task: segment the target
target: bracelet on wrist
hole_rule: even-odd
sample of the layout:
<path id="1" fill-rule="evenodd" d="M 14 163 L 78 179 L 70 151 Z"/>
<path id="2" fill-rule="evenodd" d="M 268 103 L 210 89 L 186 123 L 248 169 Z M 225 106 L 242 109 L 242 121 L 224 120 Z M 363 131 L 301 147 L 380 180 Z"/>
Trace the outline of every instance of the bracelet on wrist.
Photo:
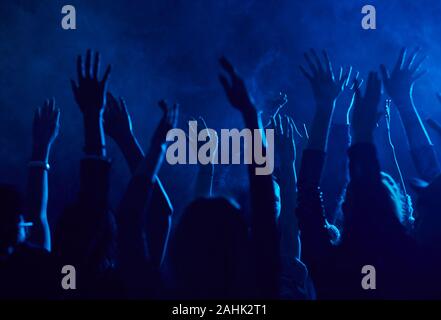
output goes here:
<path id="1" fill-rule="evenodd" d="M 48 162 L 44 161 L 30 161 L 28 164 L 29 167 L 34 168 L 41 168 L 47 171 L 48 171 L 50 170 L 50 166 Z"/>

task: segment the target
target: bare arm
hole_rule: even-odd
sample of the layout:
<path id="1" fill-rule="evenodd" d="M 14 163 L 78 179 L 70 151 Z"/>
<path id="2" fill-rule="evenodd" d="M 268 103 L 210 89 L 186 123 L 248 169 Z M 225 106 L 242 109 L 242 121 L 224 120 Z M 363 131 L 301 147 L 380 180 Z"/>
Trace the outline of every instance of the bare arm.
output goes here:
<path id="1" fill-rule="evenodd" d="M 50 229 L 47 217 L 48 185 L 49 158 L 51 147 L 58 134 L 59 126 L 60 110 L 55 107 L 55 99 L 46 101 L 43 107 L 37 109 L 35 113 L 33 127 L 33 146 L 31 160 L 29 164 L 28 181 L 28 203 L 29 215 L 27 218 L 34 224 L 30 235 L 29 241 L 50 251 L 51 249 L 51 240 Z"/>
<path id="2" fill-rule="evenodd" d="M 384 85 L 388 94 L 398 109 L 406 134 L 411 150 L 414 163 L 420 175 L 424 178 L 430 180 L 441 171 L 438 161 L 434 155 L 434 151 L 432 157 L 424 157 L 423 155 L 426 151 L 431 153 L 433 147 L 432 142 L 421 119 L 414 102 L 413 95 L 414 84 L 421 76 L 425 74 L 425 70 L 421 70 L 421 65 L 425 58 L 418 57 L 419 49 L 407 57 L 407 50 L 403 48 L 391 74 L 384 65 L 381 65 L 381 69 Z"/>
<path id="3" fill-rule="evenodd" d="M 131 118 L 126 104 L 123 98 L 119 98 L 119 102 L 111 93 L 108 93 L 106 109 L 104 113 L 104 125 L 106 134 L 110 136 L 119 147 L 125 158 L 133 176 L 136 171 L 145 158 L 144 152 L 139 144 L 133 131 Z M 162 263 L 171 226 L 171 218 L 173 211 L 173 207 L 165 189 L 157 175 L 153 183 L 153 192 L 151 201 L 149 203 L 147 220 L 144 226 L 149 230 L 147 234 L 149 238 L 151 258 L 158 264 Z"/>
<path id="4" fill-rule="evenodd" d="M 280 187 L 281 208 L 278 226 L 279 226 L 281 255 L 293 259 L 300 259 L 300 252 L 299 233 L 295 211 L 297 204 L 297 177 L 295 168 L 296 152 L 296 148 L 294 140 L 295 125 L 293 119 L 287 116 L 282 117 L 278 115 L 271 119 L 271 127 L 275 132 L 275 162 L 276 166 L 279 170 L 278 180 Z"/>
<path id="5" fill-rule="evenodd" d="M 176 126 L 178 111 L 178 106 L 176 105 L 172 108 L 167 107 L 165 103 L 161 101 L 160 105 L 164 111 L 164 115 L 153 137 L 151 145 L 146 157 L 138 167 L 131 180 L 121 202 L 118 212 L 117 218 L 119 229 L 119 239 L 118 243 L 120 258 L 120 264 L 123 274 L 124 280 L 129 289 L 131 294 L 136 296 L 143 295 L 142 291 L 145 287 L 147 279 L 143 278 L 149 273 L 145 268 L 153 263 L 151 253 L 149 238 L 143 226 L 143 216 L 144 210 L 151 200 L 154 180 L 162 164 L 166 149 L 166 136 L 168 131 Z"/>
<path id="6" fill-rule="evenodd" d="M 330 280 L 326 264 L 330 262 L 333 251 L 327 226 L 320 187 L 321 174 L 323 169 L 328 140 L 329 129 L 336 101 L 343 89 L 349 76 L 350 70 L 344 75 L 341 68 L 339 77 L 334 76 L 331 63 L 326 52 L 323 52 L 324 65 L 320 60 L 315 51 L 311 50 L 310 54 L 305 53 L 305 57 L 310 70 L 308 73 L 305 68 L 300 67 L 302 72 L 310 83 L 316 103 L 316 107 L 307 148 L 304 150 L 298 182 L 298 202 L 296 213 L 299 221 L 302 243 L 302 256 L 307 264 L 311 274 L 315 281 L 319 297 L 326 296 Z"/>
<path id="7" fill-rule="evenodd" d="M 108 211 L 108 198 L 110 167 L 110 163 L 106 158 L 106 147 L 102 121 L 102 116 L 105 104 L 108 77 L 110 73 L 110 66 L 108 66 L 102 80 L 98 79 L 100 60 L 100 55 L 96 52 L 93 58 L 92 51 L 88 49 L 84 63 L 83 57 L 79 55 L 77 59 L 77 80 L 71 80 L 72 89 L 75 101 L 83 117 L 84 149 L 84 158 L 81 162 L 80 169 L 80 183 L 78 195 L 74 204 L 68 207 L 60 218 L 57 234 L 56 250 L 63 258 L 81 263 L 88 260 L 91 268 L 108 267 L 108 249 L 110 242 L 98 246 L 94 240 L 99 227 L 104 227 L 107 231 Z"/>
<path id="8" fill-rule="evenodd" d="M 252 212 L 252 240 L 254 263 L 258 284 L 256 293 L 258 297 L 274 298 L 278 296 L 279 258 L 279 247 L 277 234 L 274 187 L 271 174 L 263 174 L 259 175 L 259 166 L 253 161 L 248 167 L 250 183 L 251 204 Z M 220 62 L 223 69 L 228 75 L 228 77 L 221 75 L 220 80 L 231 105 L 237 109 L 242 115 L 246 127 L 252 131 L 253 139 L 253 147 L 260 146 L 264 153 L 272 157 L 271 151 L 266 152 L 266 140 L 260 119 L 254 105 L 249 96 L 243 80 L 238 75 L 231 64 L 225 58 L 221 58 Z"/>
<path id="9" fill-rule="evenodd" d="M 191 125 L 189 126 L 190 130 L 190 135 L 188 138 L 190 147 L 194 152 L 198 152 L 199 148 L 200 142 L 198 138 L 199 134 L 204 137 L 205 137 L 205 141 L 211 141 L 216 144 L 214 144 L 214 150 L 210 151 L 209 163 L 200 163 L 198 160 L 198 171 L 197 173 L 194 191 L 195 195 L 195 198 L 202 197 L 209 197 L 213 196 L 213 189 L 214 167 L 215 169 L 214 159 L 216 159 L 217 152 L 218 147 L 217 142 L 217 133 L 213 130 L 208 128 L 203 118 L 200 116 L 198 120 L 193 120 Z M 203 124 L 203 129 L 199 131 L 199 125 Z M 194 125 L 198 126 L 195 129 Z"/>

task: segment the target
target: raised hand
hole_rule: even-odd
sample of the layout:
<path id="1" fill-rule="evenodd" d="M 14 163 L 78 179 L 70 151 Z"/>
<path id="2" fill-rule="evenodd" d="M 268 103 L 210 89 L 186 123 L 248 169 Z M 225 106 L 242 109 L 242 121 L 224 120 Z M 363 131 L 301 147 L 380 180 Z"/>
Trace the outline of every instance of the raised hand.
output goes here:
<path id="1" fill-rule="evenodd" d="M 354 72 L 352 78 L 352 71 L 348 78 L 347 84 L 344 89 L 342 95 L 339 99 L 339 102 L 336 107 L 334 111 L 333 119 L 334 123 L 350 125 L 350 116 L 352 109 L 354 101 L 355 93 L 355 86 L 361 87 L 363 83 L 363 79 L 359 78 L 359 72 Z"/>
<path id="2" fill-rule="evenodd" d="M 403 48 L 400 53 L 399 57 L 390 75 L 389 72 L 385 65 L 381 65 L 380 67 L 385 88 L 388 94 L 399 108 L 410 98 L 411 100 L 412 96 L 413 86 L 418 79 L 426 73 L 426 70 L 421 70 L 421 65 L 426 57 L 420 57 L 418 48 L 408 57 L 406 48 Z"/>
<path id="3" fill-rule="evenodd" d="M 283 118 L 280 114 L 271 119 L 271 126 L 275 133 L 275 156 L 276 158 L 275 163 L 282 168 L 287 168 L 285 167 L 291 166 L 291 170 L 296 158 L 296 148 L 294 136 L 297 131 L 293 119 L 284 114 Z"/>
<path id="4" fill-rule="evenodd" d="M 254 112 L 255 108 L 252 100 L 248 93 L 248 91 L 243 80 L 237 73 L 232 65 L 225 57 L 221 57 L 219 61 L 221 66 L 228 75 L 230 79 L 228 80 L 226 76 L 220 74 L 219 77 L 220 81 L 231 104 L 234 107 L 244 114 L 248 114 L 250 112 Z"/>
<path id="5" fill-rule="evenodd" d="M 311 49 L 310 54 L 306 53 L 304 55 L 310 70 L 308 73 L 303 66 L 299 66 L 302 73 L 310 82 L 316 102 L 319 107 L 327 107 L 332 106 L 342 91 L 347 82 L 351 72 L 351 67 L 344 75 L 341 67 L 338 77 L 334 76 L 333 68 L 326 51 L 323 50 L 324 64 L 322 64 L 315 50 Z"/>
<path id="6" fill-rule="evenodd" d="M 33 123 L 33 160 L 36 160 L 48 162 L 49 153 L 52 145 L 58 135 L 59 129 L 60 110 L 56 107 L 54 97 L 50 100 L 46 100 L 43 106 L 38 108 L 35 113 Z"/>
<path id="7" fill-rule="evenodd" d="M 125 101 L 121 98 L 119 98 L 119 102 L 109 91 L 107 94 L 107 102 L 106 107 L 104 113 L 104 125 L 105 133 L 118 143 L 118 144 L 123 143 L 133 134 L 132 127 L 132 123 L 130 115 L 129 115 Z"/>
<path id="8" fill-rule="evenodd" d="M 152 142 L 152 147 L 163 147 L 166 143 L 166 138 L 168 131 L 176 127 L 178 118 L 179 110 L 179 104 L 174 104 L 171 108 L 164 100 L 160 100 L 158 104 L 163 112 L 163 116 L 160 122 L 153 135 Z"/>
<path id="9" fill-rule="evenodd" d="M 100 63 L 100 55 L 97 51 L 94 56 L 93 66 L 92 63 L 92 53 L 89 48 L 86 55 L 86 59 L 84 65 L 80 54 L 77 59 L 77 69 L 78 83 L 71 79 L 72 88 L 75 99 L 83 114 L 88 114 L 101 115 L 104 109 L 106 102 L 106 94 L 108 79 L 111 69 L 110 64 L 107 68 L 101 81 L 98 78 Z"/>
<path id="10" fill-rule="evenodd" d="M 156 176 L 162 164 L 163 158 L 166 150 L 167 142 L 166 138 L 168 131 L 176 127 L 178 118 L 179 109 L 179 105 L 175 104 L 171 107 L 162 99 L 158 104 L 163 111 L 163 115 L 153 135 L 150 147 L 145 157 L 145 161 L 136 169 L 135 175 L 146 175 L 149 182 L 153 184 Z"/>
<path id="11" fill-rule="evenodd" d="M 370 72 L 368 78 L 366 91 L 364 96 L 362 96 L 360 88 L 356 81 L 355 90 L 355 94 L 351 126 L 352 135 L 353 139 L 353 143 L 366 142 L 373 142 L 373 133 L 379 119 L 378 107 L 381 96 L 381 82 L 376 72 Z"/>

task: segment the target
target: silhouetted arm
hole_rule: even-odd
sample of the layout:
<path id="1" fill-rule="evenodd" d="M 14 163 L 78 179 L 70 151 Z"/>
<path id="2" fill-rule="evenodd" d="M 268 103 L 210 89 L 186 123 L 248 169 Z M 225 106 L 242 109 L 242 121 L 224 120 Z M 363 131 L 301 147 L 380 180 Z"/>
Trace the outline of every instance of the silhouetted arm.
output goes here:
<path id="1" fill-rule="evenodd" d="M 342 216 L 337 216 L 340 200 L 349 179 L 347 150 L 349 146 L 349 126 L 345 124 L 340 124 L 332 123 L 330 129 L 328 150 L 327 151 L 322 183 L 323 191 L 326 195 L 326 199 L 324 201 L 328 221 L 336 222 Z"/>
<path id="2" fill-rule="evenodd" d="M 280 188 L 281 208 L 278 226 L 279 227 L 281 256 L 286 259 L 291 259 L 293 264 L 295 259 L 300 260 L 300 252 L 299 233 L 295 211 L 297 203 L 297 179 L 295 167 L 296 153 L 296 148 L 294 139 L 294 135 L 296 131 L 293 119 L 285 115 L 283 118 L 279 115 L 271 119 L 271 127 L 275 133 L 275 162 L 276 166 L 279 170 L 278 180 Z"/>
<path id="3" fill-rule="evenodd" d="M 49 157 L 51 147 L 58 134 L 59 126 L 60 110 L 55 107 L 55 100 L 51 99 L 46 101 L 43 107 L 37 109 L 35 113 L 33 125 L 33 146 L 31 159 L 29 164 L 28 179 L 28 187 L 27 191 L 28 197 L 28 212 L 26 218 L 33 223 L 29 241 L 34 244 L 51 251 L 51 238 L 50 229 L 47 216 L 48 188 L 48 183 Z"/>
<path id="4" fill-rule="evenodd" d="M 78 86 L 72 80 L 72 87 L 76 101 L 83 115 L 85 147 L 84 148 L 85 158 L 81 164 L 81 170 L 79 202 L 98 212 L 105 213 L 108 207 L 107 198 L 108 193 L 109 179 L 108 172 L 110 169 L 110 165 L 106 159 L 106 144 L 103 123 L 103 114 L 106 101 L 106 95 L 108 79 L 111 67 L 108 66 L 102 80 L 98 80 L 100 54 L 96 52 L 92 63 L 92 53 L 89 49 L 86 55 L 86 59 L 83 66 L 81 56 L 78 57 L 77 65 L 78 77 Z"/>
<path id="5" fill-rule="evenodd" d="M 425 70 L 421 70 L 421 65 L 425 58 L 418 57 L 418 49 L 407 58 L 407 50 L 403 48 L 394 68 L 390 74 L 385 66 L 381 64 L 381 70 L 385 88 L 398 110 L 403 124 L 410 147 L 412 156 L 416 169 L 422 178 L 430 181 L 441 172 L 439 163 L 433 148 L 432 142 L 420 117 L 414 102 L 413 95 L 413 88 L 415 83 L 421 76 L 425 74 Z"/>
<path id="6" fill-rule="evenodd" d="M 248 165 L 248 172 L 250 183 L 250 187 L 252 218 L 252 241 L 255 252 L 256 258 L 257 279 L 260 279 L 261 285 L 259 296 L 269 298 L 278 296 L 279 292 L 278 283 L 280 269 L 279 262 L 279 255 L 280 251 L 277 233 L 275 203 L 275 193 L 271 175 L 258 175 L 256 172 L 257 166 L 253 160 L 253 164 Z M 243 116 L 246 128 L 250 128 L 253 132 L 253 146 L 256 147 L 256 143 L 261 143 L 263 152 L 267 152 L 265 144 L 265 137 L 261 135 L 263 131 L 259 115 L 255 111 L 244 112 Z M 256 129 L 261 129 L 258 131 L 253 131 Z M 271 154 L 269 150 L 267 154 Z"/>
<path id="7" fill-rule="evenodd" d="M 354 82 L 359 80 L 358 85 L 361 86 L 363 80 L 359 78 L 359 73 L 350 71 L 348 79 L 348 85 L 344 88 L 342 93 L 338 98 L 332 119 L 329 135 L 329 141 L 326 158 L 322 183 L 323 191 L 327 196 L 324 200 L 325 209 L 327 216 L 327 220 L 335 223 L 342 218 L 338 210 L 342 194 L 349 180 L 347 150 L 350 144 L 349 126 L 351 110 L 352 110 L 354 98 Z"/>
<path id="8" fill-rule="evenodd" d="M 109 250 L 112 238 L 103 238 L 111 233 L 110 227 L 108 200 L 110 164 L 106 157 L 105 140 L 102 121 L 102 115 L 105 104 L 105 99 L 108 77 L 110 73 L 110 66 L 108 67 L 102 80 L 98 80 L 100 57 L 97 52 L 92 60 L 92 52 L 88 49 L 84 64 L 81 55 L 77 59 L 77 81 L 71 80 L 72 88 L 75 100 L 83 116 L 83 129 L 85 145 L 83 150 L 84 156 L 80 165 L 80 184 L 77 199 L 72 205 L 68 206 L 59 220 L 54 248 L 64 262 L 83 266 L 83 275 L 92 274 L 98 270 L 108 269 L 111 265 Z"/>
<path id="9" fill-rule="evenodd" d="M 252 212 L 252 244 L 257 285 L 257 289 L 256 296 L 260 298 L 274 298 L 278 297 L 279 293 L 278 283 L 280 274 L 279 265 L 279 250 L 276 222 L 275 196 L 271 173 L 262 172 L 256 162 L 252 161 L 248 168 L 250 183 L 251 204 Z M 253 148 L 260 147 L 267 156 L 272 157 L 272 146 L 266 150 L 266 141 L 260 118 L 249 96 L 243 80 L 237 74 L 233 67 L 225 58 L 221 58 L 220 63 L 229 78 L 221 75 L 220 79 L 231 105 L 241 112 L 246 127 L 252 131 L 253 141 Z"/>
<path id="10" fill-rule="evenodd" d="M 109 91 L 107 94 L 107 102 L 104 114 L 104 121 L 105 133 L 113 139 L 120 149 L 126 160 L 132 174 L 134 173 L 144 158 L 144 153 L 137 140 L 133 132 L 132 121 L 125 102 L 123 98 L 119 98 L 119 102 Z"/>
<path id="11" fill-rule="evenodd" d="M 195 198 L 204 197 L 211 197 L 213 194 L 213 186 L 214 170 L 214 166 L 209 164 L 210 165 L 200 165 L 198 166 L 198 170 L 196 178 L 195 189 Z"/>
<path id="12" fill-rule="evenodd" d="M 373 190 L 367 190 L 364 188 L 356 188 L 356 186 L 381 183 L 379 163 L 376 156 L 376 152 L 373 135 L 375 129 L 377 125 L 378 117 L 378 107 L 381 96 L 381 83 L 376 72 L 370 72 L 365 95 L 363 97 L 359 88 L 355 92 L 355 98 L 354 109 L 352 117 L 351 130 L 352 139 L 351 146 L 349 150 L 350 164 L 350 174 L 351 184 L 355 185 L 354 190 L 359 190 L 361 194 L 373 193 Z M 367 203 L 361 201 L 358 203 Z"/>
<path id="13" fill-rule="evenodd" d="M 149 281 L 149 275 L 148 268 L 159 268 L 152 259 L 151 252 L 151 243 L 147 242 L 149 238 L 144 227 L 144 210 L 150 203 L 153 191 L 153 185 L 155 177 L 161 166 L 166 149 L 166 136 L 168 131 L 176 126 L 178 111 L 178 105 L 170 108 L 162 101 L 160 105 L 164 112 L 164 116 L 154 134 L 148 154 L 141 163 L 133 175 L 124 195 L 118 210 L 117 218 L 119 230 L 118 247 L 119 245 L 119 260 L 125 283 L 129 290 L 130 296 L 140 297 L 144 295 L 146 286 Z"/>
<path id="14" fill-rule="evenodd" d="M 327 230 L 327 226 L 320 187 L 320 181 L 325 158 L 325 152 L 308 148 L 303 151 L 302 161 L 299 173 L 298 188 L 298 193 L 296 213 L 300 231 L 302 247 L 302 259 L 306 264 L 313 278 L 315 279 L 318 291 L 320 286 L 327 282 L 327 277 L 325 269 L 333 252 L 330 236 Z"/>
<path id="15" fill-rule="evenodd" d="M 310 299 L 312 296 L 308 286 L 309 282 L 307 268 L 301 260 L 301 249 L 300 236 L 297 217 L 295 213 L 297 205 L 297 176 L 295 167 L 296 153 L 296 147 L 294 139 L 295 132 L 298 132 L 295 126 L 293 119 L 285 115 L 282 118 L 279 114 L 272 117 L 270 129 L 274 129 L 275 135 L 275 160 L 277 181 L 280 187 L 280 197 L 281 201 L 280 214 L 278 221 L 278 225 L 280 241 L 281 270 L 280 285 L 280 299 L 299 300 Z"/>
<path id="16" fill-rule="evenodd" d="M 198 166 L 196 179 L 194 189 L 195 198 L 204 197 L 211 197 L 213 194 L 214 162 L 215 157 L 216 158 L 218 150 L 218 140 L 217 133 L 213 130 L 208 128 L 203 118 L 200 116 L 198 120 L 193 120 L 199 128 L 199 125 L 202 124 L 204 128 L 200 130 L 193 127 L 194 126 L 189 126 L 190 132 L 188 139 L 189 144 L 192 151 L 197 153 L 201 144 L 201 142 L 197 138 L 199 134 L 205 136 L 205 141 L 212 141 L 215 143 L 213 152 L 210 151 L 210 163 L 202 163 L 198 160 Z"/>
<path id="17" fill-rule="evenodd" d="M 126 160 L 132 174 L 135 174 L 138 167 L 144 160 L 144 153 L 136 138 L 133 130 L 131 118 L 124 99 L 119 98 L 119 102 L 111 93 L 107 93 L 107 105 L 104 114 L 105 133 L 113 139 L 120 149 Z M 171 226 L 171 218 L 173 211 L 173 207 L 164 187 L 157 175 L 154 180 L 152 197 L 149 208 L 147 208 L 149 215 L 145 224 L 148 229 L 147 233 L 150 239 L 149 240 L 152 258 L 158 265 L 162 263 L 163 257 L 165 253 L 168 237 Z"/>
<path id="18" fill-rule="evenodd" d="M 304 150 L 302 160 L 298 183 L 298 203 L 296 212 L 299 222 L 302 244 L 302 256 L 315 283 L 319 297 L 327 290 L 330 279 L 329 269 L 333 253 L 331 242 L 327 227 L 320 188 L 320 182 L 327 147 L 330 124 L 337 99 L 347 82 L 351 68 L 344 76 L 341 68 L 339 77 L 335 77 L 327 53 L 323 52 L 325 64 L 321 63 L 315 51 L 311 49 L 311 54 L 305 53 L 305 57 L 310 69 L 309 74 L 304 68 L 300 67 L 302 72 L 309 81 L 311 85 L 316 103 L 316 107 L 307 148 Z"/>

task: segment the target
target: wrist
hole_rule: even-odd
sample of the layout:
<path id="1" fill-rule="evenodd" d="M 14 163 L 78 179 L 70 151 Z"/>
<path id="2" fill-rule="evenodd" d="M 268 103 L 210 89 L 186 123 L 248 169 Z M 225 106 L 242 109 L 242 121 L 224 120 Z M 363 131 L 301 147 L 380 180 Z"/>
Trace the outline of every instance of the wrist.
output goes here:
<path id="1" fill-rule="evenodd" d="M 103 116 L 103 112 L 101 111 L 91 111 L 93 112 L 89 112 L 83 113 L 83 120 L 86 125 L 91 124 L 95 124 L 98 122 L 102 122 Z"/>
<path id="2" fill-rule="evenodd" d="M 50 146 L 48 145 L 42 145 L 34 144 L 32 151 L 31 157 L 31 161 L 39 161 L 48 162 L 49 160 Z"/>

